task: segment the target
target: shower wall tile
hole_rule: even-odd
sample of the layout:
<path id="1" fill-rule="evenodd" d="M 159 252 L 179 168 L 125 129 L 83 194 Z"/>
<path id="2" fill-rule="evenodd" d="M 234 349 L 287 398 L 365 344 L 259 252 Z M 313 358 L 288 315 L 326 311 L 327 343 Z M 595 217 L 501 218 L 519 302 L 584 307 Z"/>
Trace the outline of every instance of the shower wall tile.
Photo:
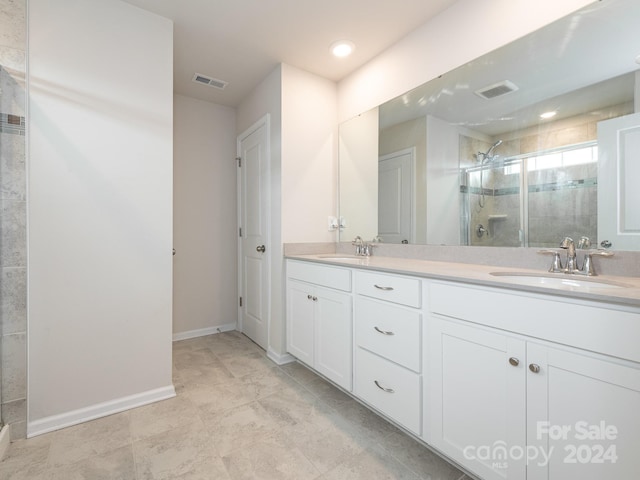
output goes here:
<path id="1" fill-rule="evenodd" d="M 21 266 L 26 266 L 26 202 L 22 201 L 7 200 L 3 200 L 0 212 L 0 227 L 2 231 L 0 240 L 1 244 L 0 259 L 0 265 L 4 267 Z"/>
<path id="2" fill-rule="evenodd" d="M 0 333 L 3 335 L 26 332 L 27 322 L 27 271 L 26 267 L 11 267 L 7 268 L 2 268 L 0 282 L 0 306 L 1 310 L 0 325 Z"/>
<path id="3" fill-rule="evenodd" d="M 2 386 L 2 404 L 26 398 L 26 333 L 6 335 L 2 336 L 2 363 L 3 367 Z"/>
<path id="4" fill-rule="evenodd" d="M 0 97 L 0 112 L 21 116 L 25 116 L 25 110 L 26 100 L 24 74 L 19 74 L 14 71 L 10 71 L 3 67 L 0 70 L 0 87 L 2 94 Z"/>
<path id="5" fill-rule="evenodd" d="M 26 91 L 25 86 L 26 58 L 26 0 L 0 0 L 0 88 L 2 92 L 0 97 L 0 194 L 2 201 L 0 207 L 0 307 L 0 400 L 4 422 L 11 424 L 11 440 L 26 438 L 26 371 L 27 355 L 26 312 L 27 308 L 26 197 L 25 120 Z M 19 117 L 10 119 L 9 115 Z"/>
<path id="6" fill-rule="evenodd" d="M 24 49 L 7 46 L 0 44 L 0 65 L 7 70 L 9 74 L 18 78 L 24 79 L 26 70 L 26 55 Z"/>
<path id="7" fill-rule="evenodd" d="M 3 418 L 3 422 L 9 424 L 18 422 L 23 421 L 26 417 L 27 409 L 27 405 L 26 399 L 22 399 L 14 401 L 9 402 L 1 404 Z"/>
<path id="8" fill-rule="evenodd" d="M 0 0 L 0 24 L 2 27 L 0 30 L 0 45 L 7 46 L 20 49 L 24 49 L 26 44 L 26 19 L 26 4 L 25 0 Z"/>
<path id="9" fill-rule="evenodd" d="M 0 169 L 1 199 L 21 200 L 25 202 L 26 198 L 25 138 L 21 135 L 6 133 L 0 133 Z"/>

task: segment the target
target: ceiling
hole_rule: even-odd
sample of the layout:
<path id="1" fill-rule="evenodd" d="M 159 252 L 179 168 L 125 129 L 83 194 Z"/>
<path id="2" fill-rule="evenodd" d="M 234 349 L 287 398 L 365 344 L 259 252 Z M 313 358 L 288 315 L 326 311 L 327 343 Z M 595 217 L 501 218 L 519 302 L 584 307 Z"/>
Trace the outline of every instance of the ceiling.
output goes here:
<path id="1" fill-rule="evenodd" d="M 430 19 L 454 4 L 456 0 L 202 0 L 123 0 L 128 3 L 170 19 L 174 21 L 174 93 L 235 107 L 280 63 L 285 63 L 334 81 L 339 81 Z M 356 46 L 354 53 L 346 59 L 337 59 L 330 54 L 329 47 L 333 42 L 345 39 L 352 41 Z M 191 82 L 195 72 L 228 82 L 227 87 L 223 90 Z"/>
<path id="2" fill-rule="evenodd" d="M 639 70 L 640 39 L 637 25 L 640 18 L 640 2 L 636 0 L 617 0 L 607 2 L 597 2 L 501 48 L 487 54 L 386 103 L 380 110 L 380 124 L 385 127 L 425 115 L 433 115 L 452 124 L 467 126 L 478 132 L 493 136 L 539 124 L 539 114 L 552 110 L 559 111 L 553 121 L 595 111 L 634 100 L 635 72 Z M 518 87 L 517 91 L 488 100 L 476 95 L 474 91 L 508 80 Z"/>

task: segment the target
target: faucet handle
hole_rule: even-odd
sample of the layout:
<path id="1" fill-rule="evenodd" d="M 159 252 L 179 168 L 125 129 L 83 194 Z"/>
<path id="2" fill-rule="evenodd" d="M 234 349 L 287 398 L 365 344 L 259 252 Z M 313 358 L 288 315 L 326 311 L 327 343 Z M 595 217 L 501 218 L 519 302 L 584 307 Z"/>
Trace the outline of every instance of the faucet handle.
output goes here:
<path id="1" fill-rule="evenodd" d="M 594 250 L 586 252 L 585 254 L 583 266 L 581 273 L 588 276 L 593 276 L 597 275 L 593 266 L 592 257 L 595 256 L 610 257 L 614 255 L 614 252 L 602 250 Z"/>
<path id="2" fill-rule="evenodd" d="M 548 249 L 546 250 L 540 250 L 536 253 L 542 254 L 553 255 L 552 264 L 548 271 L 551 273 L 560 273 L 564 272 L 564 269 L 561 260 L 560 256 L 560 252 L 553 250 Z"/>
<path id="3" fill-rule="evenodd" d="M 590 245 L 591 247 L 591 242 L 588 236 L 582 236 L 579 241 L 577 247 L 579 249 L 589 249 Z"/>

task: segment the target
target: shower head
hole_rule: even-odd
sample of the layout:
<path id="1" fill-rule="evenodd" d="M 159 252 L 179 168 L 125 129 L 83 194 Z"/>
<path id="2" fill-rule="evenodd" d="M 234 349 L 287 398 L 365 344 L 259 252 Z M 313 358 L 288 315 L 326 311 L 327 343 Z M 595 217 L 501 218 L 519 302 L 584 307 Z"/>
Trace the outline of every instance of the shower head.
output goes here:
<path id="1" fill-rule="evenodd" d="M 492 145 L 485 155 L 485 157 L 491 157 L 494 150 L 496 148 L 502 144 L 503 142 L 502 140 L 498 140 Z"/>

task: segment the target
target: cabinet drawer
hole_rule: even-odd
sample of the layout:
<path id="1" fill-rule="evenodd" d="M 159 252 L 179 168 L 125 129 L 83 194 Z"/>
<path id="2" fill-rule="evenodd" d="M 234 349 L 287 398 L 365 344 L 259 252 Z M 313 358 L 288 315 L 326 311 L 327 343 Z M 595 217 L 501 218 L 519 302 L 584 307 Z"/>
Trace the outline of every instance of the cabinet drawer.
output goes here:
<path id="1" fill-rule="evenodd" d="M 420 353 L 421 331 L 421 320 L 422 316 L 420 311 L 408 309 L 391 303 L 380 301 L 357 295 L 355 312 L 356 324 L 355 332 L 357 345 L 408 368 L 420 373 L 421 359 Z"/>
<path id="2" fill-rule="evenodd" d="M 356 290 L 359 294 L 417 308 L 421 306 L 421 281 L 418 279 L 403 277 L 394 275 L 356 271 Z"/>
<path id="3" fill-rule="evenodd" d="M 356 355 L 355 384 L 355 394 L 363 400 L 404 427 L 418 435 L 421 433 L 421 406 L 422 402 L 421 389 L 421 376 L 391 362 L 375 355 L 361 348 L 357 348 Z"/>
<path id="4" fill-rule="evenodd" d="M 498 289 L 467 286 L 432 282 L 429 286 L 429 303 L 430 311 L 445 316 L 464 320 L 524 335 L 633 361 L 640 362 L 640 351 L 637 340 L 640 336 L 640 313 L 597 306 L 580 304 L 578 300 L 570 301 L 557 296 L 544 298 L 540 295 L 534 296 L 526 293 L 506 292 Z"/>
<path id="5" fill-rule="evenodd" d="M 327 287 L 345 291 L 351 291 L 351 270 L 337 267 L 321 265 L 308 262 L 301 262 L 288 260 L 287 263 L 287 277 Z"/>

